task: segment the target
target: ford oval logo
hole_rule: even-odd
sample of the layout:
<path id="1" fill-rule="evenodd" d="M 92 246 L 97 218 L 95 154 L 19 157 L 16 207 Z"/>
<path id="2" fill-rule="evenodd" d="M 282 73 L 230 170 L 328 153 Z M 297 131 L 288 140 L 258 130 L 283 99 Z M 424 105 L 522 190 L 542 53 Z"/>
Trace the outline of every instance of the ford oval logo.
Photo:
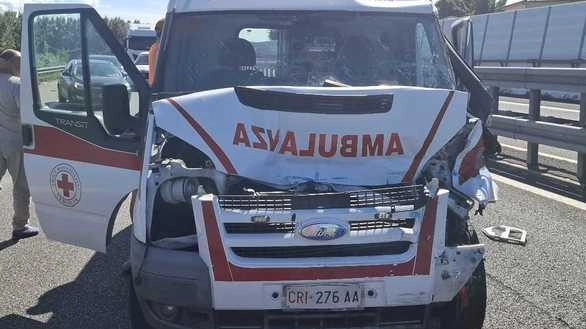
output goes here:
<path id="1" fill-rule="evenodd" d="M 326 241 L 337 239 L 342 237 L 348 232 L 348 228 L 344 225 L 333 223 L 327 223 L 314 222 L 303 225 L 299 231 L 299 234 L 303 237 L 311 240 Z"/>

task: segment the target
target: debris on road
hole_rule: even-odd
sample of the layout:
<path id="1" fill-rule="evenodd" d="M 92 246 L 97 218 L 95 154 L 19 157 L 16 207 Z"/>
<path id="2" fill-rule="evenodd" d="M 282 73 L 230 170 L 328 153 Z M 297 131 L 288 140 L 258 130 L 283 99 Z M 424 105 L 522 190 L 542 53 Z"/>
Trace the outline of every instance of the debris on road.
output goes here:
<path id="1" fill-rule="evenodd" d="M 526 243 L 527 231 L 518 228 L 502 225 L 498 225 L 500 226 L 495 226 L 486 228 L 481 231 L 490 239 L 497 241 L 510 243 L 515 244 L 525 245 Z"/>

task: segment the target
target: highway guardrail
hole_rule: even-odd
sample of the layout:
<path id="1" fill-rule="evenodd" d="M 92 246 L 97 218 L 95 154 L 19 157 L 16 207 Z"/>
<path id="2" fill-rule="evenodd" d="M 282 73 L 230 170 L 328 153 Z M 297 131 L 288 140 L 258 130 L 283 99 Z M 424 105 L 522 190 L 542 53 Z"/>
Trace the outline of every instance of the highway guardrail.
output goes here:
<path id="1" fill-rule="evenodd" d="M 51 67 L 37 68 L 37 74 L 47 74 L 56 73 L 60 72 L 64 70 L 64 66 L 55 66 Z"/>
<path id="2" fill-rule="evenodd" d="M 485 85 L 490 87 L 491 93 L 495 100 L 493 112 L 486 125 L 497 135 L 527 141 L 527 165 L 530 170 L 538 170 L 538 149 L 540 144 L 578 152 L 577 176 L 583 186 L 586 185 L 586 69 L 574 68 L 511 67 L 475 67 L 475 71 L 479 76 Z M 579 120 L 572 124 L 562 124 L 544 121 L 540 116 L 541 100 L 541 94 L 543 90 L 581 93 Z M 520 88 L 529 90 L 529 113 L 527 118 L 522 118 L 506 115 L 498 110 L 500 88 Z"/>

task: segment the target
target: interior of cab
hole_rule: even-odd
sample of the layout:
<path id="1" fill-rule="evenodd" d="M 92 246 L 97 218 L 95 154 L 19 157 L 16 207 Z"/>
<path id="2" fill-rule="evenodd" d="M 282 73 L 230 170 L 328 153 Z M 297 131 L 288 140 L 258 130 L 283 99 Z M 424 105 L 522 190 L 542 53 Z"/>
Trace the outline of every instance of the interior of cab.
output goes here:
<path id="1" fill-rule="evenodd" d="M 325 85 L 327 81 L 336 81 L 342 85 L 361 86 L 395 85 L 450 88 L 455 84 L 441 35 L 432 16 L 362 13 L 318 12 L 293 12 L 285 13 L 263 12 L 183 14 L 174 19 L 168 34 L 167 48 L 162 62 L 163 79 L 158 84 L 162 92 L 190 92 L 237 86 L 278 85 L 319 87 Z"/>

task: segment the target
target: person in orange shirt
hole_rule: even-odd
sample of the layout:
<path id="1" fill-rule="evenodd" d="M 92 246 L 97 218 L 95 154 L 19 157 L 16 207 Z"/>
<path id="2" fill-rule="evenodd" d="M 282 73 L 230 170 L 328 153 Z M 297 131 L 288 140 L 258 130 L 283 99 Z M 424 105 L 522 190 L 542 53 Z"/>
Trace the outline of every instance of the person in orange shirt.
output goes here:
<path id="1" fill-rule="evenodd" d="M 148 62 L 149 64 L 149 83 L 152 87 L 155 81 L 156 67 L 159 52 L 160 48 L 160 42 L 165 22 L 166 20 L 162 19 L 157 22 L 155 26 L 155 30 L 157 35 L 157 41 L 153 44 L 149 50 Z"/>

